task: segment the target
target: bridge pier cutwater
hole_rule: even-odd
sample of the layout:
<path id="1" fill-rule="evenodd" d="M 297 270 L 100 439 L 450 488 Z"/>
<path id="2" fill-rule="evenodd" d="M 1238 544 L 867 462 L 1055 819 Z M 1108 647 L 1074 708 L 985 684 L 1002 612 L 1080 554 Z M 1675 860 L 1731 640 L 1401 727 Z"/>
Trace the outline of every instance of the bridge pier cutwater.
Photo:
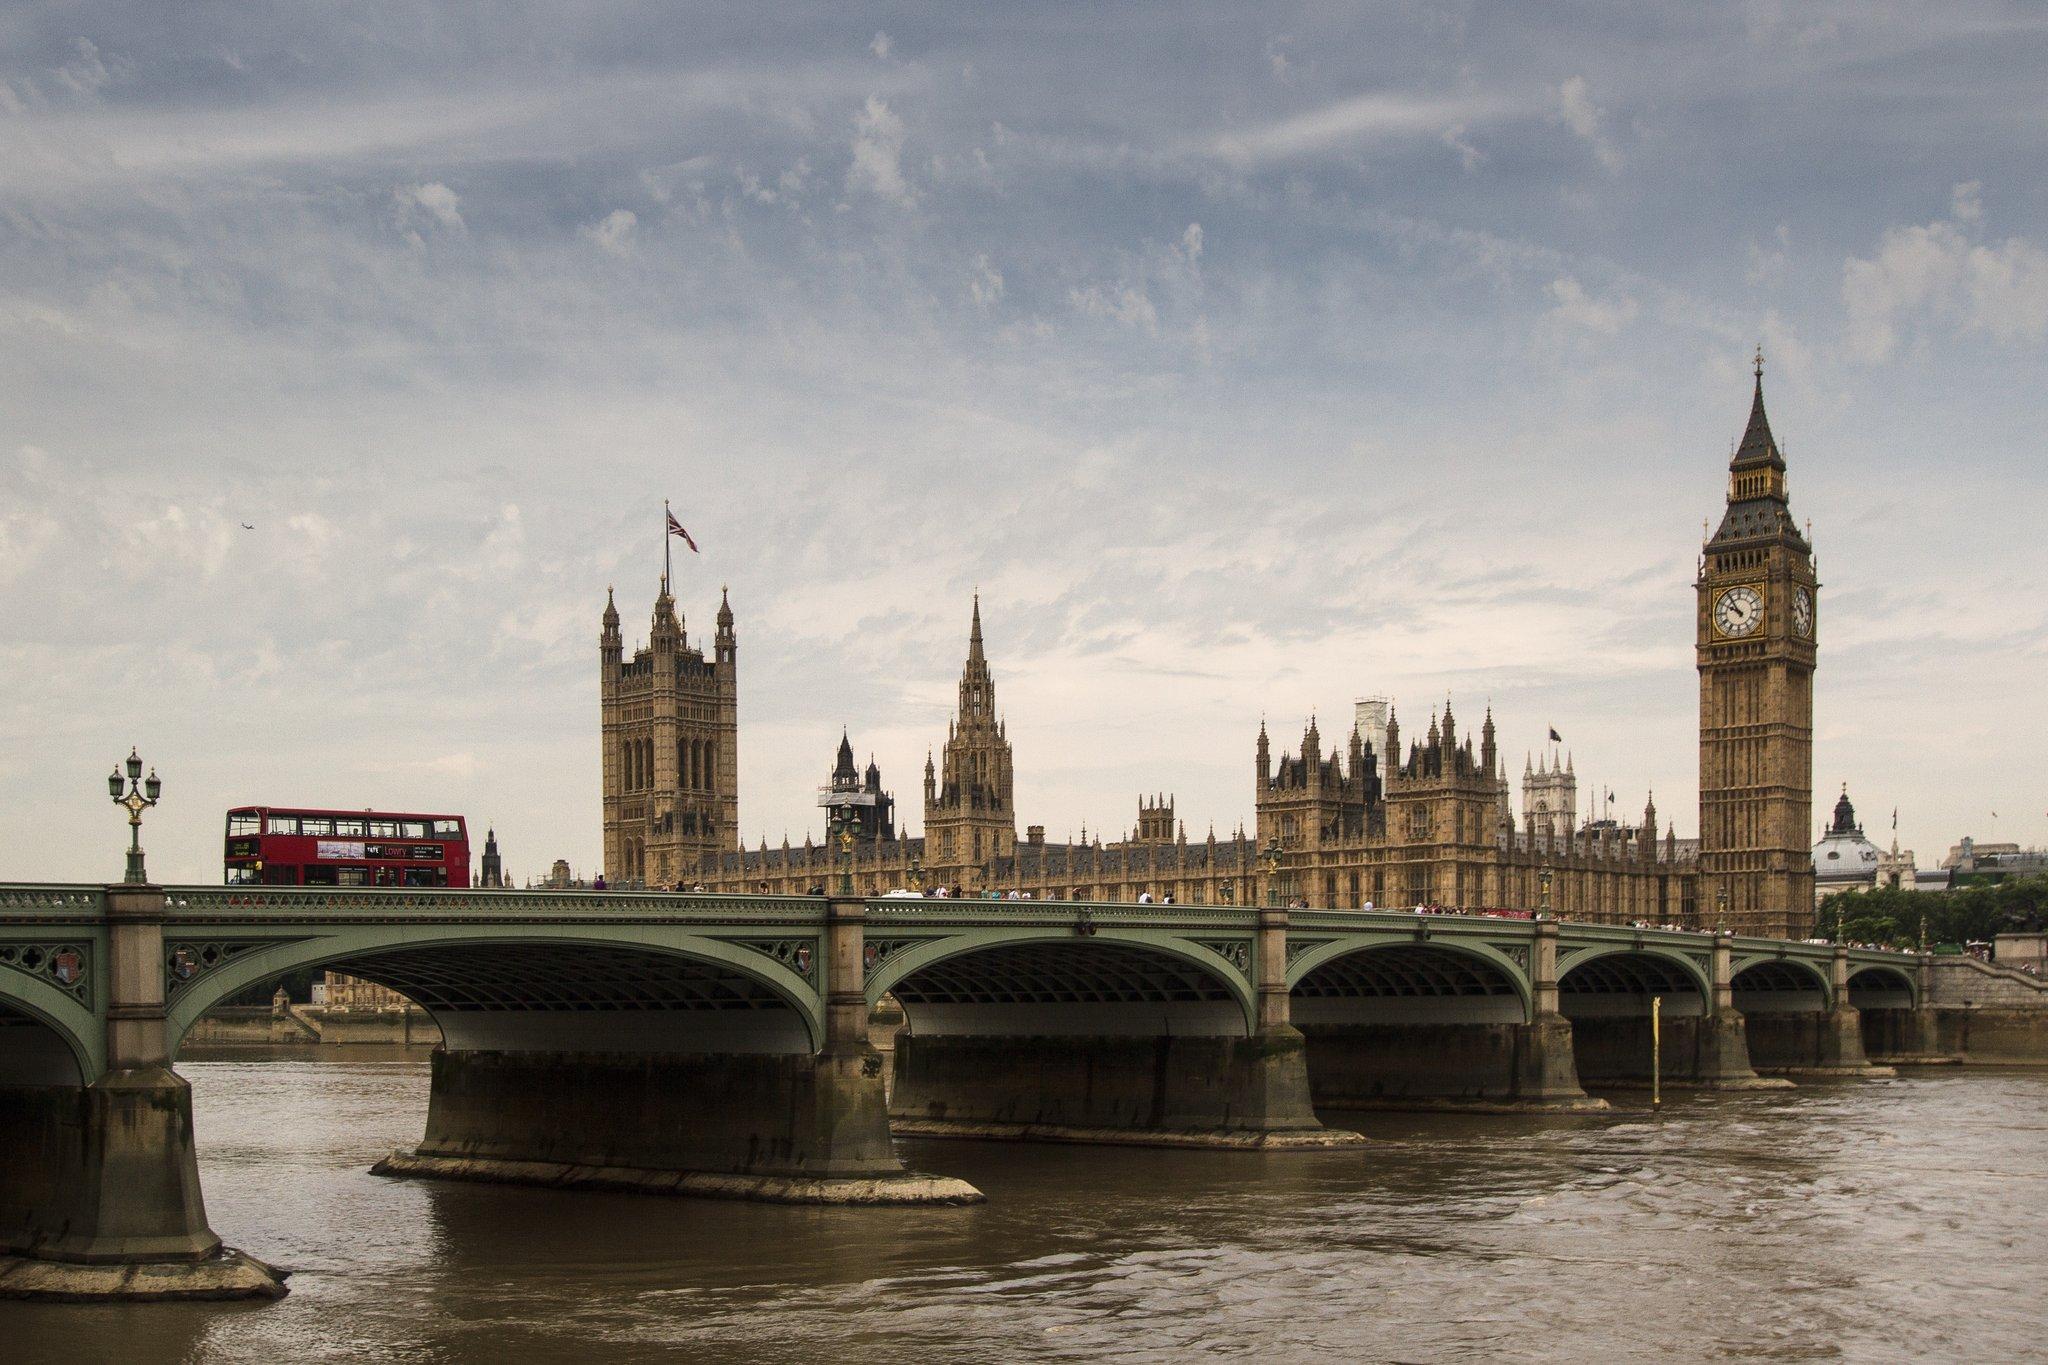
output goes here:
<path id="1" fill-rule="evenodd" d="M 154 885 L 126 884 L 104 888 L 95 925 L 64 924 L 65 939 L 39 958 L 51 970 L 65 950 L 81 957 L 75 968 L 53 973 L 57 984 L 103 994 L 101 1048 L 73 1047 L 70 1058 L 30 1046 L 0 1056 L 0 1246 L 0 1297 L 64 1299 L 117 1298 L 275 1298 L 284 1294 L 283 1275 L 252 1257 L 226 1249 L 207 1223 L 197 1165 L 189 1085 L 172 1070 L 164 987 L 164 892 Z"/>
<path id="2" fill-rule="evenodd" d="M 882 941 L 904 957 L 870 986 L 871 996 L 890 991 L 904 1007 L 907 1022 L 897 1036 L 891 1115 L 896 1132 L 915 1136 L 1309 1151 L 1362 1143 L 1358 1134 L 1323 1127 L 1310 1102 L 1305 1038 L 1292 1024 L 1286 979 L 1287 911 L 1261 909 L 1249 927 L 1237 911 L 1227 937 L 1178 942 L 1157 928 L 1177 907 L 1114 909 L 988 902 L 998 916 L 1030 918 L 1022 933 L 988 929 L 976 902 L 916 902 L 894 918 L 944 938 Z M 1201 906 L 1182 913 L 1206 919 Z"/>
<path id="3" fill-rule="evenodd" d="M 863 901 L 832 900 L 823 917 L 824 1036 L 815 1052 L 795 1033 L 761 1028 L 751 1037 L 725 1029 L 691 1047 L 680 1039 L 644 1052 L 461 1047 L 469 1031 L 442 1021 L 449 1044 L 435 1052 L 426 1136 L 415 1152 L 391 1154 L 373 1169 L 384 1175 L 583 1187 L 820 1204 L 961 1204 L 981 1201 L 981 1193 L 962 1180 L 909 1173 L 893 1151 L 880 1057 L 867 1038 L 868 1002 L 861 988 Z"/>
<path id="4" fill-rule="evenodd" d="M 1928 959 L 1821 945 L 1521 919 L 1182 905 L 407 889 L 0 885 L 0 1297 L 256 1297 L 282 1294 L 282 1273 L 222 1248 L 203 1210 L 188 1088 L 171 1065 L 188 1030 L 214 1006 L 293 972 L 328 965 L 402 992 L 440 1028 L 423 1140 L 376 1167 L 397 1175 L 825 1203 L 964 1203 L 981 1199 L 967 1183 L 905 1171 L 890 1134 L 1291 1150 L 1352 1146 L 1362 1138 L 1320 1124 L 1317 1107 L 1601 1108 L 1582 1086 L 1641 1084 L 1650 1075 L 1650 1000 L 1664 999 L 1663 1073 L 1670 1083 L 1736 1088 L 1787 1085 L 1750 1065 L 1842 1075 L 1887 1074 L 1863 1061 L 1865 1035 L 1892 1053 L 1934 1047 Z M 892 1099 L 866 1032 L 872 1008 L 886 996 L 905 1008 Z"/>
<path id="5" fill-rule="evenodd" d="M 1607 1102 L 1587 1096 L 1578 1079 L 1571 1023 L 1559 1012 L 1557 978 L 1558 924 L 1547 917 L 1516 923 L 1496 923 L 1491 937 L 1473 943 L 1439 931 L 1443 923 L 1425 916 L 1398 937 L 1381 931 L 1356 948 L 1343 939 L 1299 944 L 1295 1012 L 1309 1041 L 1309 1072 L 1315 1104 L 1324 1109 L 1437 1109 L 1576 1112 L 1605 1110 Z M 1344 916 L 1316 916 L 1316 927 L 1343 924 Z"/>

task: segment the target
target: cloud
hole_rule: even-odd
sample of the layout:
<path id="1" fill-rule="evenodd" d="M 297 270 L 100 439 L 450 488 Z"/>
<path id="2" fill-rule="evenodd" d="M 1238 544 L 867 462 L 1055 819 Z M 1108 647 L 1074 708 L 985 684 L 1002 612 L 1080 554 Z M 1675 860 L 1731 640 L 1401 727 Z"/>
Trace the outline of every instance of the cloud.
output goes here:
<path id="1" fill-rule="evenodd" d="M 1293 40 L 1286 35 L 1277 35 L 1267 40 L 1264 50 L 1268 65 L 1274 80 L 1283 84 L 1291 83 L 1294 78 L 1294 65 L 1290 50 Z"/>
<path id="2" fill-rule="evenodd" d="M 1776 229 L 1768 246 L 1751 237 L 1746 246 L 1747 262 L 1744 281 L 1752 288 L 1776 287 L 1786 281 L 1789 265 L 1790 231 L 1788 225 L 1781 223 Z"/>
<path id="3" fill-rule="evenodd" d="M 1635 300 L 1623 294 L 1615 294 L 1604 300 L 1591 297 L 1576 278 L 1567 276 L 1554 279 L 1546 289 L 1553 303 L 1549 316 L 1558 323 L 1605 335 L 1617 334 L 1637 317 L 1640 307 Z"/>
<path id="4" fill-rule="evenodd" d="M 1956 221 L 1974 223 L 1981 221 L 1983 215 L 1982 188 L 1980 181 L 1973 180 L 1956 184 L 1951 191 L 1951 215 Z"/>
<path id="5" fill-rule="evenodd" d="M 606 252 L 623 258 L 632 254 L 637 234 L 638 218 L 633 211 L 621 208 L 613 211 L 600 221 L 584 226 L 581 230 L 584 236 Z"/>
<path id="6" fill-rule="evenodd" d="M 1599 164 L 1610 172 L 1618 172 L 1622 164 L 1622 157 L 1603 132 L 1605 113 L 1594 101 L 1589 83 L 1583 75 L 1574 75 L 1563 81 L 1556 91 L 1558 114 L 1569 129 L 1590 146 Z"/>
<path id="7" fill-rule="evenodd" d="M 51 72 L 56 82 L 80 100 L 97 100 L 102 89 L 130 70 L 128 64 L 117 59 L 111 66 L 102 56 L 99 48 L 87 38 L 80 37 L 75 40 L 73 59 Z"/>
<path id="8" fill-rule="evenodd" d="M 1138 328 L 1151 335 L 1158 335 L 1159 317 L 1157 308 L 1144 290 L 1130 285 L 1107 288 L 1092 285 L 1071 290 L 1069 296 L 1071 306 L 1085 315 L 1112 319 L 1126 326 Z"/>
<path id="9" fill-rule="evenodd" d="M 1462 169 L 1468 172 L 1474 171 L 1484 159 L 1484 153 L 1467 139 L 1465 125 L 1460 123 L 1444 130 L 1440 139 L 1445 145 L 1458 153 Z"/>
<path id="10" fill-rule="evenodd" d="M 1952 218 L 1915 226 L 1894 226 L 1884 233 L 1873 256 L 1847 258 L 1842 287 L 1850 351 L 1863 362 L 1880 363 L 1896 356 L 1904 331 L 1938 322 L 1946 323 L 1953 334 L 1980 333 L 2004 344 L 2042 341 L 2048 334 L 2048 252 L 2019 236 L 1988 244 L 1978 239 L 1983 210 L 1978 182 L 1955 185 L 1951 198 Z"/>
<path id="11" fill-rule="evenodd" d="M 987 254 L 976 254 L 970 269 L 969 294 L 977 306 L 984 310 L 992 309 L 1003 297 L 1005 286 L 1004 276 L 992 265 Z"/>
<path id="12" fill-rule="evenodd" d="M 905 179 L 901 161 L 905 138 L 904 123 L 883 99 L 870 95 L 857 118 L 847 182 L 850 191 L 863 190 L 904 208 L 916 203 L 916 192 Z"/>
<path id="13" fill-rule="evenodd" d="M 893 46 L 890 36 L 885 31 L 877 31 L 868 48 L 878 60 L 886 61 L 891 57 Z"/>
<path id="14" fill-rule="evenodd" d="M 443 228 L 456 233 L 466 233 L 466 224 L 459 210 L 460 200 L 458 195 L 442 183 L 435 182 L 405 187 L 394 191 L 394 197 L 403 210 L 418 210 L 417 214 L 406 212 L 407 219 L 417 220 L 421 216 L 438 224 Z"/>
<path id="15" fill-rule="evenodd" d="M 1498 103 L 1476 97 L 1436 97 L 1374 91 L 1255 128 L 1218 135 L 1209 142 L 1207 150 L 1229 162 L 1245 164 L 1307 156 L 1389 138 L 1438 135 L 1448 127 L 1465 125 L 1500 111 Z"/>

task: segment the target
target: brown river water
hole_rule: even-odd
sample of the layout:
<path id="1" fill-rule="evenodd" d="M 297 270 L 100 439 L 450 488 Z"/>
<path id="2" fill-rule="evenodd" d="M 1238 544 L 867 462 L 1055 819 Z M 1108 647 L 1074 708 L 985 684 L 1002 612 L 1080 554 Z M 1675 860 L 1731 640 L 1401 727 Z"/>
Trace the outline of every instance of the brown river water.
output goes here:
<path id="1" fill-rule="evenodd" d="M 901 1144 L 911 1166 L 973 1181 L 990 1201 L 966 1210 L 830 1210 L 380 1179 L 366 1168 L 422 1132 L 428 1079 L 424 1051 L 319 1049 L 187 1057 L 210 1220 L 230 1243 L 295 1270 L 288 1299 L 267 1305 L 0 1305 L 0 1361 L 625 1361 L 1176 1359 L 1210 1356 L 1289 1360 L 2048 1360 L 2048 1071 L 1935 1070 L 1765 1094 L 1673 1097 L 1654 1115 L 1642 1094 L 1619 1094 L 1614 1115 L 1568 1119 L 1390 1114 L 1329 1116 L 1374 1140 L 1363 1150 L 1280 1155 L 921 1141 Z"/>

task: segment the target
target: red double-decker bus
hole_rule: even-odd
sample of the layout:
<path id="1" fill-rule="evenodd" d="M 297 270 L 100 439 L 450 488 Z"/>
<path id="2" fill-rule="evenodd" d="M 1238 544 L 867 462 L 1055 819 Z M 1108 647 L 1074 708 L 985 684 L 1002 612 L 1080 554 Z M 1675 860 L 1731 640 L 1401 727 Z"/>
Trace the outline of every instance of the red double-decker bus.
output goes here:
<path id="1" fill-rule="evenodd" d="M 225 879 L 229 884 L 383 887 L 468 887 L 470 872 L 466 827 L 461 816 L 360 811 L 356 812 L 253 806 L 231 809 L 226 816 Z"/>

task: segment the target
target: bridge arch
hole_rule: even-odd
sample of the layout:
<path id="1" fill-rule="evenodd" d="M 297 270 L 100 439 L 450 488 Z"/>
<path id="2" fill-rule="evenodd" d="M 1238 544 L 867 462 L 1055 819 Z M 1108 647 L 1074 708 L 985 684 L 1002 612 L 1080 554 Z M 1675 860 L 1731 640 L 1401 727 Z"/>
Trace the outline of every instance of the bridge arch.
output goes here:
<path id="1" fill-rule="evenodd" d="M 1533 1016 L 1530 986 L 1524 968 L 1492 945 L 1437 936 L 1424 941 L 1405 934 L 1397 937 L 1347 938 L 1309 948 L 1287 967 L 1293 1019 L 1298 1024 L 1374 1022 L 1427 1023 L 1528 1023 Z"/>
<path id="2" fill-rule="evenodd" d="M 103 1025 L 71 997 L 49 984 L 10 973 L 0 981 L 0 1085 L 83 1086 L 96 1081 L 105 1069 Z"/>
<path id="3" fill-rule="evenodd" d="M 1559 1009 L 1568 1019 L 1648 1015 L 1652 996 L 1665 997 L 1665 1015 L 1705 1015 L 1713 996 L 1706 965 L 1681 952 L 1652 946 L 1619 945 L 1579 949 L 1561 958 L 1558 969 Z"/>
<path id="4" fill-rule="evenodd" d="M 684 933 L 641 941 L 593 934 L 573 926 L 531 926 L 516 935 L 481 925 L 474 930 L 400 923 L 249 947 L 177 988 L 170 1004 L 166 1038 L 173 1055 L 199 1017 L 241 991 L 295 971 L 326 967 L 381 984 L 414 1000 L 435 1020 L 451 1049 L 782 1053 L 816 1052 L 825 1030 L 818 993 L 805 977 L 766 952 L 741 944 Z M 814 975 L 823 965 L 813 960 L 805 964 Z"/>
<path id="5" fill-rule="evenodd" d="M 1829 974 L 1819 963 L 1809 958 L 1766 956 L 1748 958 L 1734 962 L 1730 980 L 1734 1008 L 1743 1015 L 1826 1011 L 1832 1006 L 1834 993 Z"/>
<path id="6" fill-rule="evenodd" d="M 1218 951 L 1163 931 L 1105 928 L 1083 935 L 1068 926 L 1016 930 L 984 930 L 913 942 L 882 955 L 867 975 L 865 990 L 871 1003 L 890 993 L 903 1005 L 913 1033 L 1067 1035 L 1091 1034 L 1248 1036 L 1256 1025 L 1256 1012 L 1250 985 L 1242 969 Z"/>
<path id="7" fill-rule="evenodd" d="M 1871 964 L 1851 971 L 1848 982 L 1849 1003 L 1860 1010 L 1897 1009 L 1912 1009 L 1920 1005 L 1918 983 L 1915 974 L 1900 967 L 1881 964 Z"/>

